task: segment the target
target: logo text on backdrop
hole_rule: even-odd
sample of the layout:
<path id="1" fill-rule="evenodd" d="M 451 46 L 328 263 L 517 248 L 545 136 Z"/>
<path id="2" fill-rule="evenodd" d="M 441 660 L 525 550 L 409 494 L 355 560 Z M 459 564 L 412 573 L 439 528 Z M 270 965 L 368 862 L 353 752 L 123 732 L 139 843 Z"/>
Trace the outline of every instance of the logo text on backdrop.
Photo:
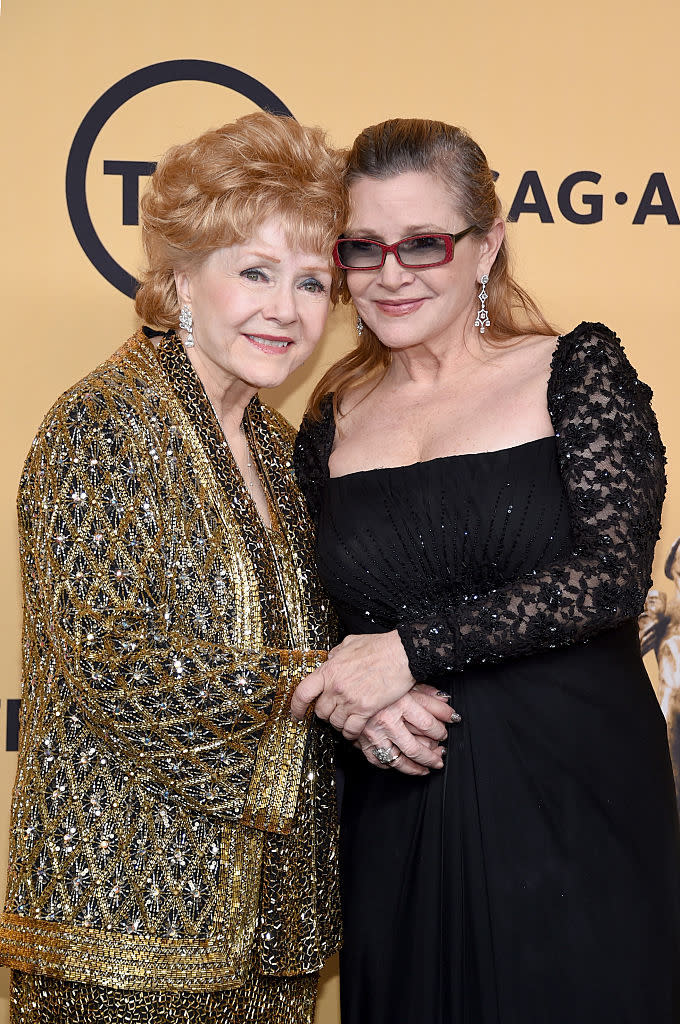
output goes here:
<path id="1" fill-rule="evenodd" d="M 115 287 L 132 298 L 138 285 L 135 277 L 123 268 L 102 243 L 90 215 L 86 190 L 86 178 L 89 159 L 94 145 L 104 126 L 116 111 L 139 93 L 157 86 L 180 81 L 195 81 L 218 85 L 238 93 L 261 108 L 283 116 L 293 116 L 287 106 L 265 85 L 238 69 L 212 61 L 187 59 L 161 62 L 140 69 L 126 76 L 112 86 L 94 103 L 81 122 L 70 149 L 66 173 L 66 199 L 72 226 L 83 250 L 97 270 Z M 150 162 L 117 160 L 106 160 L 104 174 L 121 174 L 123 183 L 123 224 L 137 223 L 137 207 L 140 176 L 152 173 L 154 165 Z"/>

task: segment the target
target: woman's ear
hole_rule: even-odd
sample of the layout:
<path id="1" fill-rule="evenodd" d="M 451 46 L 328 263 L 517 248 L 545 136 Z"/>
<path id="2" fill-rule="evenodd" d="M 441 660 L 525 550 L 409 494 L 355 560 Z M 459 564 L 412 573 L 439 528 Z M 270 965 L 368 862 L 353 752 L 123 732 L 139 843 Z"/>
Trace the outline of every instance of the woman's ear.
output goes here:
<path id="1" fill-rule="evenodd" d="M 174 275 L 175 283 L 178 300 L 180 306 L 191 303 L 191 281 L 190 276 L 186 270 L 175 270 Z"/>
<path id="2" fill-rule="evenodd" d="M 483 275 L 490 275 L 490 271 L 505 236 L 505 223 L 501 218 L 497 218 L 492 225 L 488 233 L 484 237 L 481 242 L 477 273 L 477 280 L 480 281 Z"/>

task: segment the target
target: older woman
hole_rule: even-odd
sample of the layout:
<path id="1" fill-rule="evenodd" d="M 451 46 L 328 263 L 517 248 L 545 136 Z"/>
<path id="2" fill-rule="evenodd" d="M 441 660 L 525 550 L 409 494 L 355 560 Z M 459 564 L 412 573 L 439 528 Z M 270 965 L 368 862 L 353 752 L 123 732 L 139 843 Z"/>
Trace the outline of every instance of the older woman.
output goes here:
<path id="1" fill-rule="evenodd" d="M 11 1011 L 14 1022 L 251 1022 L 296 1024 L 312 1021 L 318 970 L 339 944 L 331 743 L 323 728 L 290 721 L 289 696 L 303 675 L 323 661 L 330 641 L 328 614 L 312 563 L 304 505 L 291 473 L 293 431 L 280 415 L 258 402 L 257 389 L 279 385 L 311 353 L 322 332 L 335 286 L 330 253 L 346 209 L 338 159 L 319 130 L 258 112 L 173 149 L 161 160 L 141 208 L 149 267 L 137 296 L 136 309 L 147 324 L 115 354 L 59 399 L 37 433 L 21 479 L 19 506 L 24 595 L 24 688 L 19 766 L 13 806 L 8 894 L 0 925 L 1 961 L 12 968 Z"/>
<path id="2" fill-rule="evenodd" d="M 599 324 L 583 324 L 559 338 L 512 276 L 493 178 L 481 149 L 461 130 L 438 122 L 393 120 L 361 133 L 349 154 L 350 220 L 335 252 L 360 319 L 358 347 L 327 373 L 315 393 L 297 445 L 297 472 L 318 525 L 318 565 L 348 635 L 323 666 L 301 682 L 292 704 L 297 715 L 317 696 L 316 713 L 361 745 L 368 760 L 349 750 L 342 821 L 345 929 L 342 975 L 343 1024 L 575 1024 L 670 1024 L 680 1019 L 680 844 L 664 721 L 642 664 L 635 623 L 647 590 L 664 489 L 664 456 L 646 386 L 639 381 L 614 333 Z M 448 691 L 462 722 L 452 728 L 446 762 L 432 749 L 439 770 L 427 770 L 405 717 L 389 706 L 419 680 Z"/>

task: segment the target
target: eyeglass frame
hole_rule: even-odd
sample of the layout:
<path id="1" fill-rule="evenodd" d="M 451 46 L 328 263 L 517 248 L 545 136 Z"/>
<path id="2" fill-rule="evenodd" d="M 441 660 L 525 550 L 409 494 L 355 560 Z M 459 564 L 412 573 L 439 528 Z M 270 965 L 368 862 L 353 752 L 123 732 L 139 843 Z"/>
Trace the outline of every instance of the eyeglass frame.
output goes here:
<path id="1" fill-rule="evenodd" d="M 375 271 L 383 268 L 387 255 L 391 252 L 401 267 L 411 270 L 419 270 L 442 266 L 452 261 L 456 243 L 475 229 L 477 225 L 473 224 L 457 233 L 433 232 L 427 232 L 407 236 L 390 245 L 381 242 L 375 239 L 341 237 L 336 241 L 333 251 L 333 259 L 336 266 L 340 269 L 347 271 Z M 444 239 L 446 251 L 444 259 L 429 264 L 407 264 L 402 261 L 397 250 L 400 245 L 417 238 L 429 238 Z M 364 242 L 376 245 L 382 250 L 382 260 L 379 265 L 367 267 L 350 267 L 341 262 L 338 247 L 343 241 Z"/>

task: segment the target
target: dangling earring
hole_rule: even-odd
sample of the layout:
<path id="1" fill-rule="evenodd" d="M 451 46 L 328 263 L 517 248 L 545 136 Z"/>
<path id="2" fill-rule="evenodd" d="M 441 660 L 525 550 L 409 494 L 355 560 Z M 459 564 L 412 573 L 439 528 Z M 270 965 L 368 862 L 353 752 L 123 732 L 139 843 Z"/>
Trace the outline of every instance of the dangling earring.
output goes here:
<path id="1" fill-rule="evenodd" d="M 361 317 L 358 314 L 356 324 L 356 329 L 358 336 L 362 335 L 364 329 L 364 325 Z"/>
<path id="2" fill-rule="evenodd" d="M 186 305 L 182 305 L 179 318 L 179 327 L 187 332 L 187 337 L 184 343 L 185 348 L 189 348 L 194 347 L 195 343 L 192 332 L 193 326 L 193 318 L 191 309 Z"/>
<path id="3" fill-rule="evenodd" d="M 478 295 L 480 303 L 480 308 L 477 313 L 477 317 L 474 326 L 479 328 L 480 334 L 484 334 L 486 328 L 490 326 L 490 322 L 487 309 L 485 304 L 488 294 L 485 287 L 489 279 L 486 274 L 481 277 L 481 289 Z"/>

